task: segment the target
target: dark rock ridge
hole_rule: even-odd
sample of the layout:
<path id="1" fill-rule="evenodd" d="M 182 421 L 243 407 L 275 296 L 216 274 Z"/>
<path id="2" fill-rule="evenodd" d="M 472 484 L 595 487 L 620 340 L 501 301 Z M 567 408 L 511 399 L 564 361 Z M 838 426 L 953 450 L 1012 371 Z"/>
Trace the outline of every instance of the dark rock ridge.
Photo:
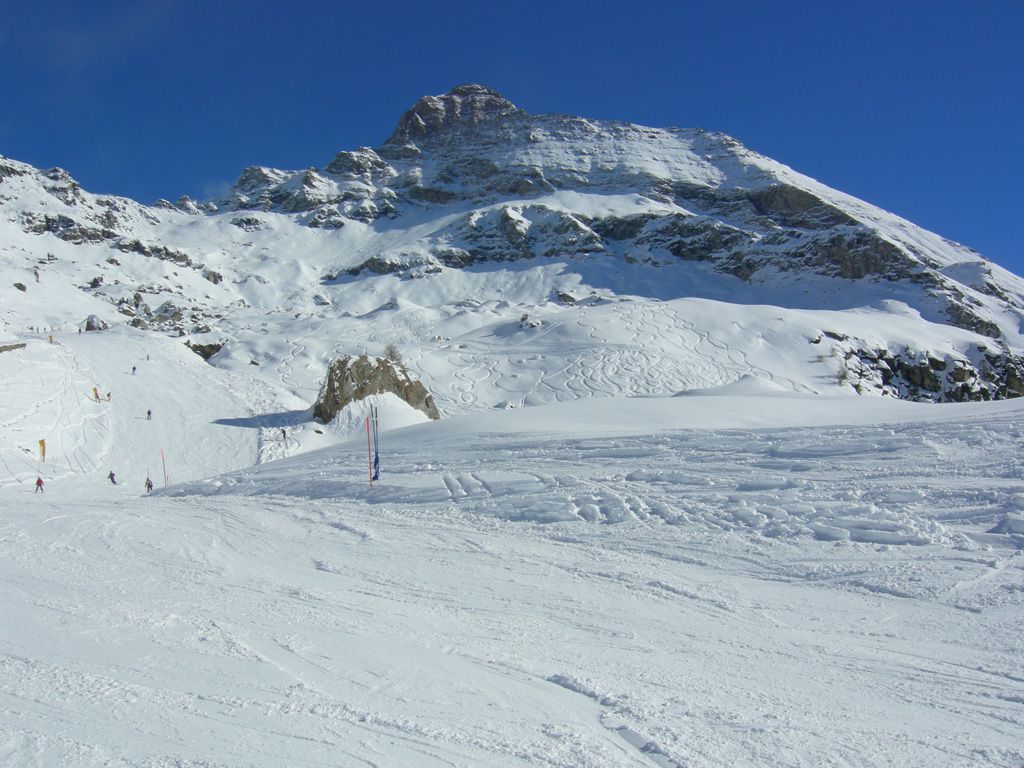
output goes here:
<path id="1" fill-rule="evenodd" d="M 350 404 L 376 394 L 392 393 L 433 420 L 441 418 L 432 397 L 423 384 L 413 378 L 409 372 L 401 363 L 383 358 L 374 358 L 364 355 L 357 357 L 346 356 L 333 361 L 328 368 L 327 374 L 314 407 L 314 416 L 325 423 L 330 422 L 343 409 Z"/>

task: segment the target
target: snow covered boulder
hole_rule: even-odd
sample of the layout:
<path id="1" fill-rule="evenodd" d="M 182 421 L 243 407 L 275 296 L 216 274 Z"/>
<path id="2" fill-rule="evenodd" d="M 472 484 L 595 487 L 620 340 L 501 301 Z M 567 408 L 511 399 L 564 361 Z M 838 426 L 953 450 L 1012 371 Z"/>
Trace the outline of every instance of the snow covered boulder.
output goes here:
<path id="1" fill-rule="evenodd" d="M 326 423 L 332 421 L 339 412 L 350 404 L 372 395 L 391 393 L 432 419 L 437 420 L 440 416 L 432 397 L 423 384 L 413 378 L 407 369 L 399 362 L 383 358 L 374 358 L 364 355 L 357 357 L 342 357 L 331 363 L 314 407 L 314 416 Z"/>

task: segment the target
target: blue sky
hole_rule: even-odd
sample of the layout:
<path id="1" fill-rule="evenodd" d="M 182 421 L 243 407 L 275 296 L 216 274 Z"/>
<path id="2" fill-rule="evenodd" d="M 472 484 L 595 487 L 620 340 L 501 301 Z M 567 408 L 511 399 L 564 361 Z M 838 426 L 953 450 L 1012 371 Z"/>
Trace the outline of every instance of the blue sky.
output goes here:
<path id="1" fill-rule="evenodd" d="M 1020 180 L 1024 177 L 1024 2 L 1017 0 L 970 2 L 619 2 L 409 3 L 175 1 L 78 3 L 43 1 L 0 4 L 0 153 L 42 167 L 63 166 L 90 191 L 126 195 L 143 201 L 212 194 L 236 179 L 246 165 L 298 168 L 324 165 L 336 151 L 384 142 L 401 113 L 419 97 L 465 82 L 483 82 L 531 113 L 558 112 L 658 126 L 700 127 L 727 132 L 748 146 L 817 179 L 966 244 L 1018 273 L 1024 273 Z"/>

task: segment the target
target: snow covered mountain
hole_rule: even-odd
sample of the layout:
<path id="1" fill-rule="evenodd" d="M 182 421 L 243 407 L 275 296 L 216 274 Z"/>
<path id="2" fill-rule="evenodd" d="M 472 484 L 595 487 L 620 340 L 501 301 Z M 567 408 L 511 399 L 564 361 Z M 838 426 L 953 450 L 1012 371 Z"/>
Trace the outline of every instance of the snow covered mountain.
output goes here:
<path id="1" fill-rule="evenodd" d="M 381 147 L 341 151 L 322 168 L 293 171 L 248 167 L 228 194 L 214 201 L 144 204 L 85 192 L 63 169 L 42 171 L 6 158 L 0 161 L 0 258 L 10 279 L 2 286 L 5 328 L 79 323 L 87 315 L 182 335 L 212 351 L 226 347 L 215 363 L 258 358 L 250 332 L 283 333 L 301 317 L 360 352 L 389 339 L 422 355 L 437 343 L 483 327 L 515 328 L 524 315 L 539 331 L 577 322 L 589 307 L 628 296 L 645 317 L 627 343 L 654 365 L 693 364 L 678 348 L 667 361 L 660 341 L 689 322 L 664 301 L 700 298 L 724 303 L 723 315 L 750 318 L 749 305 L 775 305 L 794 332 L 783 341 L 820 361 L 819 383 L 832 378 L 846 389 L 928 400 L 994 399 L 1024 393 L 1021 322 L 1024 312 L 1024 281 L 973 252 L 746 149 L 730 137 L 700 130 L 659 129 L 559 115 L 530 115 L 482 85 L 466 85 L 416 102 Z M 728 343 L 748 354 L 764 346 L 768 326 L 759 321 Z M 794 350 L 781 348 L 761 364 L 772 376 L 801 379 L 785 360 Z M 46 317 L 34 317 L 20 292 L 42 290 L 53 299 Z M 628 394 L 646 391 L 611 375 L 587 388 Z M 473 394 L 481 407 L 530 398 L 515 387 L 510 398 Z M 743 366 L 707 382 L 678 378 L 678 388 L 737 379 Z M 438 391 L 439 404 L 458 411 L 465 397 Z M 698 334 L 723 332 L 716 321 L 691 329 Z M 589 336 L 594 353 L 617 340 Z M 562 367 L 574 368 L 572 353 L 562 355 Z M 825 319 L 806 310 L 839 312 Z M 608 317 L 609 328 L 629 322 Z"/>
<path id="2" fill-rule="evenodd" d="M 0 158 L 0 765 L 19 766 L 379 767 L 718 768 L 722 766 L 1019 766 L 1024 764 L 1024 556 L 1024 405 L 1020 324 L 1024 283 L 976 254 L 800 175 L 720 135 L 525 113 L 480 85 L 417 101 L 382 147 L 340 153 L 322 168 L 294 172 L 251 167 L 222 199 L 149 205 L 86 192 L 67 174 Z M 360 354 L 399 356 L 434 396 L 440 421 L 350 371 L 400 368 L 363 359 L 335 365 L 336 390 L 370 392 L 322 424 L 311 409 L 331 360 Z M 381 412 L 381 479 L 371 484 L 366 415 L 372 405 Z"/>

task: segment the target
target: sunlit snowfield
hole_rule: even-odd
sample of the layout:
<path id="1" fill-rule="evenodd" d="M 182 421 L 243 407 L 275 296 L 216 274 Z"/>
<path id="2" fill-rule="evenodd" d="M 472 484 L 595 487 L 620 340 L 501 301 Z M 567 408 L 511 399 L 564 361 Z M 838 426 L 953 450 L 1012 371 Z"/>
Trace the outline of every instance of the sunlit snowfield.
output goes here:
<path id="1" fill-rule="evenodd" d="M 347 435 L 289 423 L 282 442 L 261 388 L 230 377 L 168 339 L 70 334 L 52 346 L 33 339 L 26 349 L 0 355 L 5 397 L 0 506 L 0 764 L 22 766 L 964 766 L 1015 766 L 1024 763 L 1024 466 L 1024 404 L 1013 402 L 943 406 L 797 393 L 761 377 L 680 397 L 599 398 L 467 415 L 382 433 L 382 480 L 368 487 L 365 438 L 329 445 Z M 50 434 L 45 494 L 33 495 L 35 435 Z M 85 394 L 97 378 L 117 391 L 112 403 L 90 403 Z M 385 426 L 411 417 L 382 397 Z M 164 490 L 159 448 L 168 454 L 171 485 Z M 155 496 L 141 495 L 146 473 L 158 480 Z"/>

